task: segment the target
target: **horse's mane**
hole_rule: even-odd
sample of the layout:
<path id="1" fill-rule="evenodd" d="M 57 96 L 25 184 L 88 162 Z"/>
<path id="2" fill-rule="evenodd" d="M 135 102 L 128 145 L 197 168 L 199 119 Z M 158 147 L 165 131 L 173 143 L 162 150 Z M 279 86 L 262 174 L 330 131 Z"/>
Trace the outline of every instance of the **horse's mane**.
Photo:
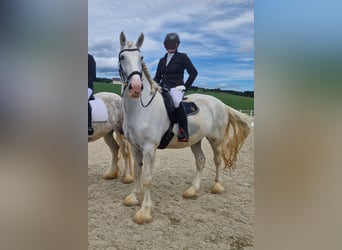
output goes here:
<path id="1" fill-rule="evenodd" d="M 147 67 L 147 66 L 143 60 L 142 63 L 143 72 L 145 75 L 147 79 L 150 84 L 151 88 L 151 93 L 154 93 L 156 91 L 162 92 L 162 89 L 161 88 L 152 78 Z"/>
<path id="2" fill-rule="evenodd" d="M 128 41 L 126 44 L 127 47 L 130 48 L 134 48 L 135 47 L 135 43 L 132 41 Z"/>

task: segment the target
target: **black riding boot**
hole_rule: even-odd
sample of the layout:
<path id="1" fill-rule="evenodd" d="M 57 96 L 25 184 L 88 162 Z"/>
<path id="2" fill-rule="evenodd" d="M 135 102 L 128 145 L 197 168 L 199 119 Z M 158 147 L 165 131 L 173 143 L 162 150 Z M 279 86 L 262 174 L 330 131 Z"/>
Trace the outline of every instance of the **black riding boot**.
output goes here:
<path id="1" fill-rule="evenodd" d="M 91 106 L 88 100 L 88 135 L 93 135 L 94 131 L 92 127 L 92 117 L 91 115 L 92 111 Z"/>
<path id="2" fill-rule="evenodd" d="M 187 117 L 185 111 L 183 107 L 183 103 L 181 102 L 179 107 L 175 109 L 178 120 L 179 128 L 178 137 L 178 141 L 183 142 L 188 142 L 189 137 L 188 134 Z"/>

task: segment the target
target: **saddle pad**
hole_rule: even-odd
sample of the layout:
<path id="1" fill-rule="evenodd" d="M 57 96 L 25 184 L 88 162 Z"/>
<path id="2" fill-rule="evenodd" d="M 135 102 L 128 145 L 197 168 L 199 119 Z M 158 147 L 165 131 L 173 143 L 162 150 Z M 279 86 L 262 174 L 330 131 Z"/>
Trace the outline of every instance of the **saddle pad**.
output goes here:
<path id="1" fill-rule="evenodd" d="M 184 102 L 183 100 L 183 105 L 185 112 L 187 116 L 193 115 L 197 113 L 198 113 L 199 109 L 195 103 L 193 102 Z"/>
<path id="2" fill-rule="evenodd" d="M 100 122 L 107 121 L 108 119 L 108 112 L 106 107 L 101 98 L 95 97 L 95 99 L 89 101 L 92 108 L 92 121 L 95 122 Z"/>

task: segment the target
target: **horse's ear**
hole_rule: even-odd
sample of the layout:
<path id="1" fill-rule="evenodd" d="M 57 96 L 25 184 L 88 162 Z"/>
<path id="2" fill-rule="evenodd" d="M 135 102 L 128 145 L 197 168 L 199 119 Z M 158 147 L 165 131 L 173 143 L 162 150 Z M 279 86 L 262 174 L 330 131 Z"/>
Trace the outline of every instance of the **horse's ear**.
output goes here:
<path id="1" fill-rule="evenodd" d="M 124 33 L 123 30 L 120 34 L 120 41 L 121 49 L 123 49 L 126 43 L 126 38 Z"/>
<path id="2" fill-rule="evenodd" d="M 136 44 L 137 48 L 140 48 L 142 46 L 144 39 L 144 35 L 142 32 L 137 40 Z"/>

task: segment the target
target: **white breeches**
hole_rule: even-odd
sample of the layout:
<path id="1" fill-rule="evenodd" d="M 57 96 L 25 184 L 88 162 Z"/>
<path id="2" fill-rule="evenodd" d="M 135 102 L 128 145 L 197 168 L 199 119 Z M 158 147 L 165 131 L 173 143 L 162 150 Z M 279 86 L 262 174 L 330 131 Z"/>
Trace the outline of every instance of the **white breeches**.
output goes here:
<path id="1" fill-rule="evenodd" d="M 93 92 L 91 88 L 88 88 L 88 101 Z"/>
<path id="2" fill-rule="evenodd" d="M 173 100 L 173 104 L 175 108 L 178 108 L 180 104 L 181 100 L 182 101 L 185 91 L 185 87 L 183 86 L 178 86 L 174 88 L 171 88 L 169 92 Z"/>

